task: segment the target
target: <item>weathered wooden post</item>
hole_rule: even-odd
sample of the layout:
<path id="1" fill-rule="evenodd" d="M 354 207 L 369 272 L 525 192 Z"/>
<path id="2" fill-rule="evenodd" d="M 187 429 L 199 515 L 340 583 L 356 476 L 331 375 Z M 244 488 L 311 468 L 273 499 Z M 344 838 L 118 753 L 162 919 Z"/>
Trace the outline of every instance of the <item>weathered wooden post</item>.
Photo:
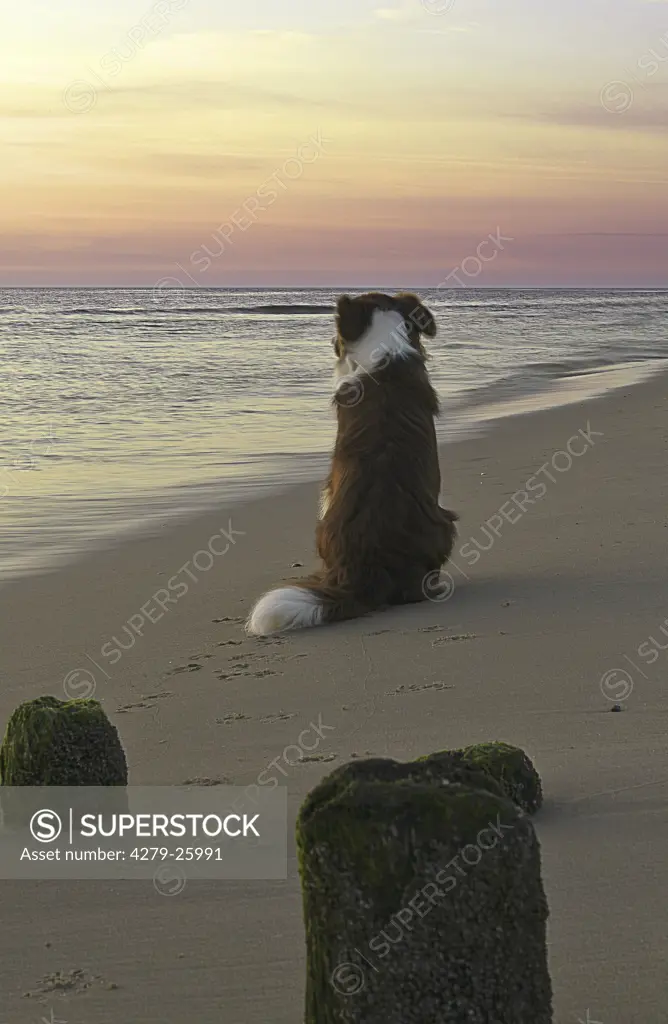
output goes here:
<path id="1" fill-rule="evenodd" d="M 127 786 L 128 776 L 125 754 L 116 729 L 107 717 L 99 702 L 91 699 L 62 701 L 52 696 L 43 696 L 19 705 L 10 717 L 0 752 L 0 783 L 4 786 Z"/>
<path id="2" fill-rule="evenodd" d="M 33 812 L 44 807 L 41 787 L 114 787 L 104 802 L 105 810 L 120 813 L 127 811 L 127 795 L 128 773 L 125 755 L 117 730 L 107 717 L 100 703 L 91 699 L 63 701 L 48 695 L 23 703 L 16 708 L 9 720 L 0 750 L 0 808 L 4 826 L 27 826 Z M 49 803 L 52 810 L 59 810 L 62 800 L 66 804 L 78 803 L 64 788 L 62 798 L 51 793 Z"/>
<path id="3" fill-rule="evenodd" d="M 539 845 L 529 816 L 503 792 L 519 765 L 511 747 L 505 773 L 498 771 L 499 748 L 494 757 L 468 758 L 465 751 L 445 752 L 408 765 L 386 760 L 354 762 L 333 773 L 311 792 L 300 812 L 297 827 L 307 943 L 306 1024 L 552 1024 L 551 990 L 546 951 L 547 906 L 541 881 Z M 527 771 L 521 797 L 536 803 L 526 786 L 537 780 Z"/>

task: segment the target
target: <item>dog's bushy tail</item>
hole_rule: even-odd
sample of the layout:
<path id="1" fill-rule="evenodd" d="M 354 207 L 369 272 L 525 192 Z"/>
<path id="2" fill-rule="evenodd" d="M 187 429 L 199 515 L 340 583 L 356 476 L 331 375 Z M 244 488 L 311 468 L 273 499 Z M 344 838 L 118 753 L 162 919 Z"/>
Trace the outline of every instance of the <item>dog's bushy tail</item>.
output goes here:
<path id="1" fill-rule="evenodd" d="M 381 604 L 356 597 L 350 590 L 331 580 L 324 573 L 314 575 L 291 585 L 272 590 L 259 599 L 251 611 L 246 624 L 247 634 L 255 636 L 264 636 L 283 631 L 305 628 L 357 618 L 377 608 Z"/>

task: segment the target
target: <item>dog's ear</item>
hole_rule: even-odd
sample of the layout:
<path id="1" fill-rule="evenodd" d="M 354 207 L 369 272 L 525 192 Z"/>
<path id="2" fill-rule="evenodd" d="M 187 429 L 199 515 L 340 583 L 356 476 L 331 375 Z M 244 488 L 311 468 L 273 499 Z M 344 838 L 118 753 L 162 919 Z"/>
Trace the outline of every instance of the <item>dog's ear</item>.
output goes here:
<path id="1" fill-rule="evenodd" d="M 416 329 L 418 333 L 422 333 L 431 338 L 435 337 L 437 330 L 436 323 L 433 315 L 414 293 L 402 292 L 394 296 L 397 305 L 405 319 Z"/>
<path id="2" fill-rule="evenodd" d="M 361 303 L 350 296 L 343 294 L 337 301 L 335 318 L 338 334 L 344 342 L 353 342 L 359 339 L 369 325 L 369 310 Z"/>

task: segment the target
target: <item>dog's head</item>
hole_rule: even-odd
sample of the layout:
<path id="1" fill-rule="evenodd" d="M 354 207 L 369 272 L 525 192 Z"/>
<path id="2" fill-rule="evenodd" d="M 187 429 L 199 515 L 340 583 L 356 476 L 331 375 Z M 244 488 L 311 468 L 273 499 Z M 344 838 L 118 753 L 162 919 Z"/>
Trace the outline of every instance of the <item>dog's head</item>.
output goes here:
<path id="1" fill-rule="evenodd" d="M 393 296 L 378 292 L 372 292 L 357 296 L 342 295 L 337 302 L 336 311 L 337 334 L 334 340 L 334 348 L 338 359 L 342 359 L 349 355 L 354 358 L 356 351 L 362 348 L 364 343 L 374 344 L 388 355 L 401 354 L 407 350 L 407 346 L 425 358 L 426 354 L 420 336 L 435 337 L 437 329 L 433 315 L 414 293 L 402 292 Z"/>

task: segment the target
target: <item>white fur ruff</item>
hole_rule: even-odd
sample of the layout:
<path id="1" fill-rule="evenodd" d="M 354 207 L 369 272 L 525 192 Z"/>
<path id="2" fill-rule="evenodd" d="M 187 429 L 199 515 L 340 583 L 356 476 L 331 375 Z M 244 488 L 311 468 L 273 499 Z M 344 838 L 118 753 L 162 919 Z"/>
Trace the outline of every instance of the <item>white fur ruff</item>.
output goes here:
<path id="1" fill-rule="evenodd" d="M 371 326 L 359 340 L 346 346 L 346 353 L 337 363 L 335 371 L 335 389 L 343 382 L 350 382 L 351 377 L 364 377 L 383 367 L 391 360 L 408 358 L 416 354 L 410 343 L 403 317 L 400 313 L 390 310 L 374 310 Z"/>
<path id="2" fill-rule="evenodd" d="M 299 587 L 286 587 L 271 591 L 263 596 L 253 608 L 246 624 L 246 630 L 249 635 L 264 636 L 287 630 L 305 628 L 320 625 L 323 620 L 323 607 L 317 596 L 312 592 Z"/>

